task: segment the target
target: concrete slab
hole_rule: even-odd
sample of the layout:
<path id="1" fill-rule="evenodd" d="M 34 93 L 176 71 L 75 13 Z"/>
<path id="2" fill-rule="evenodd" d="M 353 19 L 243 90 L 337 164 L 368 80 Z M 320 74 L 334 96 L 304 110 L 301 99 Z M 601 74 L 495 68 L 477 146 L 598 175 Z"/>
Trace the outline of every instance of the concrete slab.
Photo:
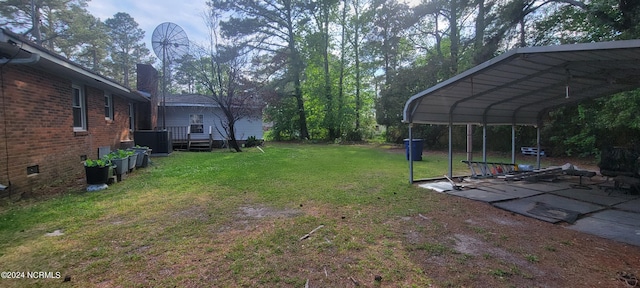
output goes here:
<path id="1" fill-rule="evenodd" d="M 625 194 L 626 190 L 605 190 L 608 182 L 598 181 L 590 182 L 583 178 L 583 182 L 594 188 L 590 190 L 572 188 L 571 184 L 577 184 L 579 180 L 559 178 L 557 182 L 540 182 L 534 183 L 523 181 L 508 182 L 498 179 L 466 179 L 460 184 L 468 187 L 460 191 L 455 191 L 448 181 L 438 183 L 433 186 L 419 186 L 436 190 L 444 190 L 445 193 L 474 200 L 486 202 L 502 209 L 551 223 L 567 222 L 572 224 L 566 228 L 634 245 L 640 246 L 640 195 Z"/>
<path id="2" fill-rule="evenodd" d="M 578 231 L 599 236 L 604 238 L 611 239 L 625 243 L 640 246 L 640 218 L 640 214 L 626 211 L 606 210 L 578 220 L 575 224 L 567 227 L 567 228 Z"/>
<path id="3" fill-rule="evenodd" d="M 625 210 L 633 212 L 640 213 L 640 199 L 634 199 L 615 205 L 614 207 L 618 209 Z"/>
<path id="4" fill-rule="evenodd" d="M 512 182 L 508 185 L 519 187 L 522 187 L 527 189 L 545 192 L 557 191 L 558 190 L 566 189 L 570 186 L 556 183 L 541 183 L 519 182 Z"/>
<path id="5" fill-rule="evenodd" d="M 550 193 L 561 196 L 586 202 L 593 203 L 605 206 L 611 206 L 628 201 L 628 197 L 617 197 L 609 194 L 603 190 L 597 189 L 586 190 L 584 189 L 568 189 L 566 190 L 562 190 L 550 192 Z"/>
<path id="6" fill-rule="evenodd" d="M 549 205 L 545 203 L 540 202 L 536 202 L 535 207 L 527 211 L 527 213 L 559 220 L 569 223 L 573 224 L 577 220 L 581 213 L 574 211 L 568 210 Z"/>
<path id="7" fill-rule="evenodd" d="M 530 197 L 497 203 L 493 203 L 494 206 L 520 214 L 552 223 L 558 223 L 560 220 L 528 212 L 535 208 L 538 202 L 543 203 L 550 207 L 556 207 L 562 210 L 573 211 L 583 214 L 591 213 L 606 208 L 603 206 L 594 204 L 550 194 L 543 194 Z"/>
<path id="8" fill-rule="evenodd" d="M 499 193 L 481 190 L 479 189 L 472 189 L 468 190 L 464 190 L 458 191 L 453 190 L 446 193 L 466 198 L 490 203 L 494 202 L 507 200 L 517 198 L 517 197 L 503 193 Z"/>
<path id="9" fill-rule="evenodd" d="M 509 211 L 523 215 L 554 224 L 561 221 L 558 219 L 542 216 L 544 215 L 538 215 L 528 212 L 535 208 L 537 202 L 533 201 L 534 202 L 530 201 L 526 199 L 518 199 L 502 202 L 497 203 L 493 203 L 492 205 L 508 211 Z"/>
<path id="10" fill-rule="evenodd" d="M 546 204 L 564 209 L 578 212 L 582 214 L 586 214 L 601 210 L 605 208 L 604 206 L 572 199 L 550 194 L 542 194 L 525 199 L 532 201 L 537 202 L 547 203 Z"/>
<path id="11" fill-rule="evenodd" d="M 493 187 L 496 185 L 490 185 L 486 186 L 481 186 L 476 188 L 478 189 L 490 192 L 496 193 L 500 193 L 504 194 L 504 191 L 501 189 L 497 189 L 499 188 Z"/>
<path id="12" fill-rule="evenodd" d="M 512 196 L 516 198 L 523 198 L 541 194 L 545 192 L 525 188 L 525 186 L 516 185 L 502 184 L 498 184 L 500 185 L 495 185 L 491 186 L 491 188 L 497 190 L 497 192 L 499 192 L 507 194 Z"/>
<path id="13" fill-rule="evenodd" d="M 592 214 L 591 217 L 611 222 L 618 223 L 630 226 L 637 227 L 640 231 L 640 214 L 638 213 L 626 211 L 616 210 L 605 210 Z"/>

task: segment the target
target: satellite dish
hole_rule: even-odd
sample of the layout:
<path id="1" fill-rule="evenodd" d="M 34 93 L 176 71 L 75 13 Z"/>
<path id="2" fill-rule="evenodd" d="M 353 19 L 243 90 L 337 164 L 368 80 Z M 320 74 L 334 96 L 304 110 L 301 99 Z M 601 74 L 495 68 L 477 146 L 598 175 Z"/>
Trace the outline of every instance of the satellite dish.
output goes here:
<path id="1" fill-rule="evenodd" d="M 176 24 L 169 22 L 164 22 L 156 27 L 152 35 L 152 47 L 157 57 L 165 61 L 171 61 L 179 58 L 187 54 L 189 46 L 189 42 L 186 34 L 182 28 Z"/>
<path id="2" fill-rule="evenodd" d="M 162 92 L 163 96 L 162 100 L 163 130 L 166 130 L 166 122 L 165 101 L 167 77 L 167 64 L 170 64 L 174 60 L 182 57 L 187 54 L 189 46 L 189 41 L 185 32 L 181 27 L 176 24 L 169 22 L 164 22 L 156 27 L 152 35 L 152 47 L 157 57 L 162 60 L 163 77 L 162 80 Z"/>

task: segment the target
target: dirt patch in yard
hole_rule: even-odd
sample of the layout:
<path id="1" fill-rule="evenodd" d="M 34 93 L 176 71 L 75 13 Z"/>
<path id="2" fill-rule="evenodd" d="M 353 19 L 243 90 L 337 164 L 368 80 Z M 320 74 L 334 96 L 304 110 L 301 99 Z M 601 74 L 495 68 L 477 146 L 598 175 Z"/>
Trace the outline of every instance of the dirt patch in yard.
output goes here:
<path id="1" fill-rule="evenodd" d="M 239 208 L 239 212 L 235 215 L 240 218 L 254 218 L 258 219 L 268 217 L 294 217 L 302 214 L 302 212 L 298 210 L 292 209 L 276 209 L 271 207 L 261 206 L 243 206 Z"/>
<path id="2" fill-rule="evenodd" d="M 333 220 L 306 240 L 287 243 L 274 243 L 283 253 L 267 261 L 278 267 L 278 275 L 308 279 L 310 286 L 343 287 L 361 287 L 399 287 L 425 283 L 423 279 L 414 279 L 423 275 L 431 287 L 630 287 L 618 275 L 640 275 L 640 248 L 567 229 L 562 225 L 555 225 L 505 211 L 484 203 L 438 193 L 425 191 L 426 198 L 419 201 L 437 201 L 439 209 L 428 211 L 416 211 L 410 215 L 388 219 L 381 223 L 362 221 L 371 212 L 355 207 L 332 208 L 307 204 L 299 209 L 278 209 L 266 206 L 250 205 L 238 207 L 232 221 L 221 231 L 226 237 L 251 239 L 260 234 L 268 233 L 275 227 L 294 223 L 297 217 L 319 217 Z M 368 239 L 366 233 L 349 232 L 356 222 L 359 230 L 375 232 L 385 228 L 391 232 L 384 238 Z M 403 271 L 383 271 L 389 267 L 401 268 Z M 215 275 L 224 275 L 229 272 L 221 269 Z M 261 286 L 258 281 L 243 284 Z M 384 274 L 380 283 L 374 279 Z M 225 251 L 226 255 L 232 255 L 234 251 Z M 376 265 L 364 265 L 374 260 Z M 379 200 L 394 202 L 392 198 Z M 256 255 L 261 255 L 261 250 L 255 250 Z M 277 249 L 269 246 L 262 249 Z"/>
<path id="3" fill-rule="evenodd" d="M 623 273 L 640 275 L 640 248 L 633 246 L 566 229 L 563 225 L 555 225 L 505 211 L 484 203 L 456 197 L 436 194 L 442 208 L 437 211 L 399 219 L 394 223 L 397 232 L 404 235 L 404 242 L 412 251 L 410 258 L 420 265 L 428 277 L 435 280 L 435 286 L 440 287 L 630 287 L 618 277 Z"/>

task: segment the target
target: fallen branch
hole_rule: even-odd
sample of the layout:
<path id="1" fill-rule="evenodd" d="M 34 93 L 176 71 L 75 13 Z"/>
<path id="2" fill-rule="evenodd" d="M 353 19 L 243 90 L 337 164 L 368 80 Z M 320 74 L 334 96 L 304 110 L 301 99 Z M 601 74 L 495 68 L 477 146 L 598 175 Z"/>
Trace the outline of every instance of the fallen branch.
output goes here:
<path id="1" fill-rule="evenodd" d="M 350 275 L 349 279 L 353 282 L 355 286 L 360 286 L 360 283 L 352 277 Z"/>
<path id="2" fill-rule="evenodd" d="M 325 226 L 323 225 L 321 225 L 317 227 L 307 234 L 303 236 L 299 239 L 300 241 L 306 239 L 310 237 L 311 235 L 312 234 L 321 228 Z"/>
<path id="3" fill-rule="evenodd" d="M 421 214 L 418 214 L 419 217 L 425 219 L 425 220 L 429 220 L 429 218 Z"/>

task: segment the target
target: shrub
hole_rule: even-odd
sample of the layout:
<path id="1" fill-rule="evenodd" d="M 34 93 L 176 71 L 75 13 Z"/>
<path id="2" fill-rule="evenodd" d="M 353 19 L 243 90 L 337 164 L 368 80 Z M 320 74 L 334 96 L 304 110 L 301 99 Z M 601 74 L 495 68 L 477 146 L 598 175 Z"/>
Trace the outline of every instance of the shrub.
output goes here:
<path id="1" fill-rule="evenodd" d="M 258 139 L 254 136 L 249 136 L 246 141 L 245 146 L 246 147 L 253 147 L 262 145 L 262 140 Z"/>

